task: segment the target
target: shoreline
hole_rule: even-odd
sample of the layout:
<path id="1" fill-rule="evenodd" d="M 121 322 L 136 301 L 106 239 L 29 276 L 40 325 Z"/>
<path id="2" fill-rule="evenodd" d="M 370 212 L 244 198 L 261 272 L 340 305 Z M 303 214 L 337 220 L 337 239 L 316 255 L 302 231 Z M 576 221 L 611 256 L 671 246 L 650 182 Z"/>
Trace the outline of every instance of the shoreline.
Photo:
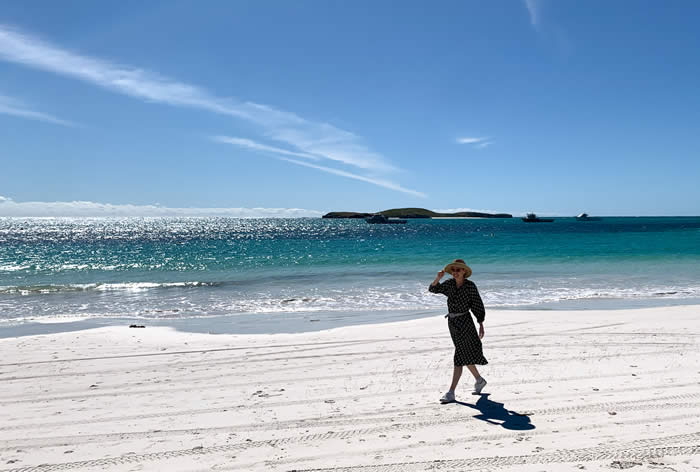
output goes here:
<path id="1" fill-rule="evenodd" d="M 411 310 L 377 310 L 250 313 L 181 318 L 149 318 L 124 316 L 85 317 L 78 314 L 52 317 L 6 321 L 0 323 L 0 339 L 16 337 L 80 331 L 108 327 L 122 327 L 134 324 L 155 328 L 172 328 L 183 333 L 199 333 L 223 335 L 274 334 L 291 334 L 323 331 L 338 328 L 361 325 L 385 324 L 399 321 L 421 319 L 444 315 L 445 308 L 424 308 Z M 695 298 L 660 299 L 614 299 L 576 300 L 545 303 L 528 306 L 486 306 L 487 315 L 492 312 L 526 312 L 541 311 L 578 314 L 593 311 L 619 311 L 643 309 L 659 309 L 692 306 L 700 306 L 700 300 Z"/>
<path id="2" fill-rule="evenodd" d="M 481 396 L 469 395 L 471 380 L 465 375 L 457 392 L 458 404 L 440 405 L 437 401 L 451 378 L 452 347 L 445 320 L 440 316 L 390 323 L 358 325 L 297 334 L 207 335 L 161 327 L 138 329 L 114 326 L 81 331 L 0 339 L 2 391 L 0 395 L 0 447 L 4 470 L 98 469 L 111 471 L 144 470 L 240 470 L 263 471 L 315 470 L 352 471 L 451 469 L 487 469 L 508 471 L 571 470 L 605 471 L 624 465 L 650 471 L 661 466 L 682 470 L 700 466 L 700 392 L 700 305 L 672 307 L 577 312 L 492 310 L 487 314 L 484 352 L 490 364 L 478 367 L 489 383 Z"/>

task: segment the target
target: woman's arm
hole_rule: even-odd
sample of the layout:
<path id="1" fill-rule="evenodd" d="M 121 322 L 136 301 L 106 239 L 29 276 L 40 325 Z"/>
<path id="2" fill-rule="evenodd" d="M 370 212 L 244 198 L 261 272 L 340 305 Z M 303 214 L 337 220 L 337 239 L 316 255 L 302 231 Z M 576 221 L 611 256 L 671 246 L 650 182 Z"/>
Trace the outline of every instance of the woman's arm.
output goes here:
<path id="1" fill-rule="evenodd" d="M 476 318 L 479 324 L 483 324 L 485 317 L 485 309 L 481 298 L 476 286 L 472 281 L 469 293 L 469 297 L 470 309 L 473 314 Z M 484 327 L 480 327 L 480 331 L 482 331 Z"/>
<path id="2" fill-rule="evenodd" d="M 439 271 L 436 277 L 429 287 L 429 291 L 433 293 L 445 293 L 445 287 L 441 284 L 440 283 L 441 278 L 444 276 L 445 272 L 443 271 Z"/>

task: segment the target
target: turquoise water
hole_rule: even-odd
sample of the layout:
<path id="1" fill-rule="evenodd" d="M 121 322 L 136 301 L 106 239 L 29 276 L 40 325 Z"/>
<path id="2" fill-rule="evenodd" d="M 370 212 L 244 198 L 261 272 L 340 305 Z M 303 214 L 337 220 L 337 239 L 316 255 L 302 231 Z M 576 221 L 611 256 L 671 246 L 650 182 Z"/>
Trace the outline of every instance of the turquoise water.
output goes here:
<path id="1" fill-rule="evenodd" d="M 411 220 L 405 225 L 370 225 L 361 220 L 193 218 L 53 219 L 0 218 L 0 324 L 11 325 L 33 321 L 128 318 L 147 320 L 191 320 L 212 317 L 253 320 L 257 314 L 302 319 L 364 315 L 379 321 L 393 313 L 426 313 L 444 309 L 444 298 L 427 293 L 426 287 L 445 263 L 459 256 L 468 262 L 487 307 L 552 308 L 588 308 L 690 303 L 700 301 L 700 217 L 605 218 L 601 221 L 579 222 L 572 218 L 561 218 L 552 223 L 525 223 L 518 219 Z"/>

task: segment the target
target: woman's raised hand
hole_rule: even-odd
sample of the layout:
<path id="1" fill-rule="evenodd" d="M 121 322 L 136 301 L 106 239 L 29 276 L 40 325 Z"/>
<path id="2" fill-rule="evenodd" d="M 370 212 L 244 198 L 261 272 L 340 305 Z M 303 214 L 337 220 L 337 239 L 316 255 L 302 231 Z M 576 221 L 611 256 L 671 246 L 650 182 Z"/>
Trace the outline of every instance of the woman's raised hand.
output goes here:
<path id="1" fill-rule="evenodd" d="M 443 277 L 445 272 L 443 271 L 439 271 L 435 279 L 431 284 L 431 286 L 435 286 L 439 283 L 441 278 Z"/>

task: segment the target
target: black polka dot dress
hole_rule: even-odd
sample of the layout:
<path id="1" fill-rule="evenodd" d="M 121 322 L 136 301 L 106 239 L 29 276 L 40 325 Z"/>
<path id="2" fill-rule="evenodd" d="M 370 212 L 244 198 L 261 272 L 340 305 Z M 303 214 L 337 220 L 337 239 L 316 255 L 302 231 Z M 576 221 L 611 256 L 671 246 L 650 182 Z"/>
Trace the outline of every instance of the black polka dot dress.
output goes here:
<path id="1" fill-rule="evenodd" d="M 482 344 L 472 318 L 469 314 L 471 312 L 480 324 L 485 318 L 485 309 L 477 288 L 473 282 L 465 280 L 461 287 L 457 287 L 455 279 L 450 279 L 442 283 L 429 286 L 429 291 L 433 293 L 439 293 L 447 295 L 448 313 L 465 313 L 461 316 L 448 318 L 448 326 L 453 343 L 455 347 L 454 366 L 473 365 L 485 365 L 489 363 L 483 355 Z"/>

